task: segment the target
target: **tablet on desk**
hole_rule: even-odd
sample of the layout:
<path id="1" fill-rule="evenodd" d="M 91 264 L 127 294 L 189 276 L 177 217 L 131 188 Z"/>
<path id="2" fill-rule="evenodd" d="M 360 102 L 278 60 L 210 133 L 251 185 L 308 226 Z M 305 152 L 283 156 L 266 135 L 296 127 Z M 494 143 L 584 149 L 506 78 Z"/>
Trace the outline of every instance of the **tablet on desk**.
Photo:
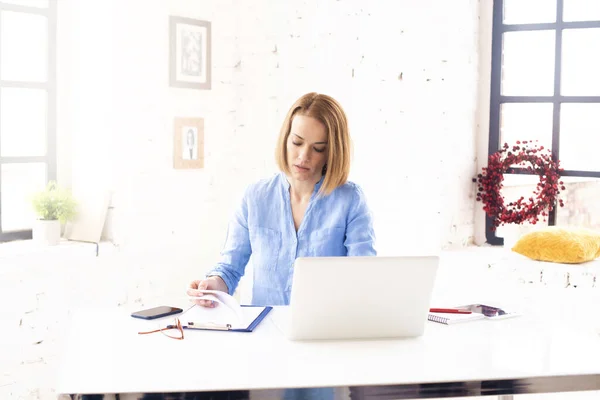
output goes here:
<path id="1" fill-rule="evenodd" d="M 486 318 L 491 319 L 501 319 L 513 317 L 519 315 L 518 313 L 512 310 L 508 310 L 503 308 L 497 307 L 481 304 L 470 304 L 464 306 L 456 307 L 458 308 L 468 310 L 474 313 L 483 314 Z"/>

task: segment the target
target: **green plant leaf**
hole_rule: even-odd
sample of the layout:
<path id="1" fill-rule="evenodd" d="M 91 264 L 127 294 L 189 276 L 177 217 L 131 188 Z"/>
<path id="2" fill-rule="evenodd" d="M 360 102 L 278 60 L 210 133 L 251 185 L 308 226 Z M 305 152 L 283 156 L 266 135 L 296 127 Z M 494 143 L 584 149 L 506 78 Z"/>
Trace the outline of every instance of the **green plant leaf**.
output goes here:
<path id="1" fill-rule="evenodd" d="M 59 187 L 55 181 L 50 181 L 44 190 L 35 194 L 32 199 L 32 206 L 39 219 L 44 220 L 59 220 L 62 224 L 73 219 L 77 213 L 77 203 L 74 199 L 70 191 Z"/>

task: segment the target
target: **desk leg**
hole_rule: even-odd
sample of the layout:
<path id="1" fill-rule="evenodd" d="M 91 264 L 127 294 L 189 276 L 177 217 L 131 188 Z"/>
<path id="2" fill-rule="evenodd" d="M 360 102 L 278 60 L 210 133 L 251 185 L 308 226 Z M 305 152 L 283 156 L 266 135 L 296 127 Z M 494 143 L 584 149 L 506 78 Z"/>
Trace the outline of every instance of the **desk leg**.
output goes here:
<path id="1" fill-rule="evenodd" d="M 499 397 L 498 395 L 498 400 L 514 400 L 514 399 L 513 395 L 500 395 Z"/>

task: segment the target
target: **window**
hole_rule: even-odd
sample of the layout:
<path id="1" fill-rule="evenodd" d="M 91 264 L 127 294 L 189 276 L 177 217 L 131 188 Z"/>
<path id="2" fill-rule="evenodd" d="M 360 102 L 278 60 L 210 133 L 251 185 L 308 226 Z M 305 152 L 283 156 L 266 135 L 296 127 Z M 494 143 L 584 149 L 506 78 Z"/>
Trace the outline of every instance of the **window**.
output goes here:
<path id="1" fill-rule="evenodd" d="M 600 193 L 600 158 L 596 154 L 600 148 L 600 56 L 598 49 L 600 41 L 600 0 L 494 0 L 493 23 L 491 93 L 489 144 L 488 153 L 493 154 L 506 142 L 513 145 L 516 140 L 538 139 L 541 145 L 551 149 L 554 159 L 561 159 L 566 190 L 561 194 L 565 201 L 565 208 L 554 209 L 549 216 L 547 224 L 581 224 L 600 229 L 600 213 L 589 209 L 596 193 Z M 505 182 L 517 182 L 515 187 L 508 188 L 504 193 L 508 200 L 521 191 L 528 192 L 537 182 L 537 176 L 525 176 L 527 171 L 516 169 Z M 493 231 L 491 218 L 486 218 L 486 242 L 495 245 L 502 245 L 504 240 Z M 582 217 L 581 208 L 586 208 L 587 218 Z"/>
<path id="2" fill-rule="evenodd" d="M 56 179 L 56 135 L 55 131 L 56 109 L 55 69 L 56 61 L 56 0 L 0 0 L 0 242 L 31 238 L 32 223 L 35 219 L 29 201 L 32 193 L 43 188 L 48 181 Z"/>

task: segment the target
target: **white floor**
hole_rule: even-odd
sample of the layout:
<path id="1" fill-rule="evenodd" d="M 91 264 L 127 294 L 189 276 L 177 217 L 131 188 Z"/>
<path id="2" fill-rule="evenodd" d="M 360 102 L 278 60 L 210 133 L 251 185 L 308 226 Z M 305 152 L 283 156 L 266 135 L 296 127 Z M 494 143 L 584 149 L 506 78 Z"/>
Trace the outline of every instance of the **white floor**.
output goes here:
<path id="1" fill-rule="evenodd" d="M 65 323 L 74 307 L 120 306 L 131 310 L 142 308 L 144 304 L 160 298 L 179 294 L 187 282 L 169 263 L 159 262 L 154 259 L 127 256 L 108 244 L 100 244 L 98 258 L 96 245 L 68 242 L 52 248 L 39 248 L 28 242 L 0 244 L 0 327 L 2 334 L 2 348 L 0 352 L 0 399 L 57 399 L 53 388 L 54 370 L 59 358 L 58 344 L 64 334 Z M 501 300 L 508 305 L 516 304 L 525 297 L 552 290 L 559 294 L 568 293 L 571 299 L 585 303 L 592 292 L 595 304 L 600 304 L 600 282 L 594 282 L 591 274 L 583 269 L 572 275 L 565 286 L 564 274 L 552 274 L 550 269 L 541 274 L 537 269 L 516 269 L 512 258 L 501 248 L 470 248 L 444 252 L 443 257 L 451 263 L 467 270 L 472 277 L 469 281 L 453 279 L 454 273 L 446 268 L 441 271 L 444 284 L 436 288 L 438 299 L 452 291 L 476 292 L 483 282 L 497 282 L 496 291 L 481 290 L 482 300 Z M 583 400 L 600 399 L 600 392 L 518 395 L 514 399 L 539 400 Z M 600 333 L 600 314 L 590 319 L 586 309 L 565 308 L 557 311 L 557 317 L 568 323 L 570 318 L 584 319 Z"/>

